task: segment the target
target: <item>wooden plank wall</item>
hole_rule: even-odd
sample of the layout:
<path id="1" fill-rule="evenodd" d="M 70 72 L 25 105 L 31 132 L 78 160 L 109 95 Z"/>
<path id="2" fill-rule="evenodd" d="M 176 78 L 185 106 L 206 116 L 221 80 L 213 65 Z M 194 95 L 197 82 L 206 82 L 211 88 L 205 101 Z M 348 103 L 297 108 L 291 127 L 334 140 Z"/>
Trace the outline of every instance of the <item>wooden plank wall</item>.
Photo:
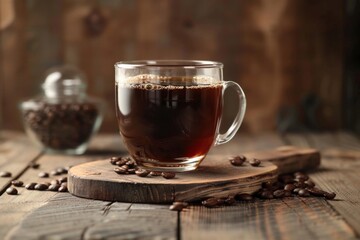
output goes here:
<path id="1" fill-rule="evenodd" d="M 239 82 L 243 86 L 248 98 L 248 108 L 243 131 L 257 132 L 276 129 L 276 120 L 280 110 L 297 114 L 304 123 L 302 102 L 306 97 L 315 96 L 310 99 L 319 128 L 333 129 L 341 125 L 343 58 L 344 2 L 336 0 L 320 0 L 316 1 L 304 0 L 194 0 L 175 1 L 167 0 L 150 1 L 144 0 L 75 0 L 50 1 L 38 0 L 14 0 L 15 21 L 1 31 L 1 44 L 0 113 L 3 129 L 21 129 L 21 123 L 17 109 L 17 103 L 38 93 L 44 71 L 50 67 L 60 64 L 72 64 L 82 69 L 88 77 L 89 91 L 92 95 L 105 99 L 108 104 L 108 109 L 102 131 L 117 132 L 114 109 L 114 81 L 113 64 L 120 60 L 147 59 L 207 59 L 221 61 L 225 64 L 225 79 Z M 236 107 L 227 107 L 226 114 L 228 121 L 234 112 Z M 237 100 L 229 97 L 228 102 Z"/>

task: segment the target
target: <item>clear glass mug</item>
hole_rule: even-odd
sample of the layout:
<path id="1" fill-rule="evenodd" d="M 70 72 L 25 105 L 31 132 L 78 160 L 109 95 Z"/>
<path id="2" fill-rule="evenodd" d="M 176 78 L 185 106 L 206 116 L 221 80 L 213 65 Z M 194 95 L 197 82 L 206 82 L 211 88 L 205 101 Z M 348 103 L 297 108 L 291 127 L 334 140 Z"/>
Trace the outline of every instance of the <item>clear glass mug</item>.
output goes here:
<path id="1" fill-rule="evenodd" d="M 184 172 L 196 169 L 204 158 L 212 146 L 223 144 L 232 139 L 241 125 L 246 109 L 246 100 L 244 92 L 237 83 L 230 81 L 223 81 L 223 64 L 219 62 L 184 60 L 155 60 L 153 61 L 125 61 L 115 63 L 116 112 L 120 133 L 127 149 L 132 157 L 140 167 L 154 171 Z M 223 107 L 223 96 L 227 88 L 233 88 L 237 93 L 240 104 L 235 118 L 229 129 L 223 134 L 219 133 Z"/>

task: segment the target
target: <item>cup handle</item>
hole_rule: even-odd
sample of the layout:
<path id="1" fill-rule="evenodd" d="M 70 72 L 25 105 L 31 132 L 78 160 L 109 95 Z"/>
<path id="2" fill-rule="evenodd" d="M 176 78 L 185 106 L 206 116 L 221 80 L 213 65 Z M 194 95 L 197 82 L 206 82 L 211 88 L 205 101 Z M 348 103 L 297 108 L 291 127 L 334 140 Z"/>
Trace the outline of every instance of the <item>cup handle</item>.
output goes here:
<path id="1" fill-rule="evenodd" d="M 225 92 L 228 87 L 231 87 L 235 89 L 237 93 L 239 100 L 239 104 L 240 106 L 236 116 L 232 124 L 228 130 L 223 134 L 218 133 L 216 139 L 214 146 L 219 145 L 226 143 L 232 139 L 240 127 L 242 123 L 245 114 L 246 108 L 246 98 L 244 93 L 240 85 L 235 82 L 231 81 L 225 81 L 223 84 L 222 96 Z"/>

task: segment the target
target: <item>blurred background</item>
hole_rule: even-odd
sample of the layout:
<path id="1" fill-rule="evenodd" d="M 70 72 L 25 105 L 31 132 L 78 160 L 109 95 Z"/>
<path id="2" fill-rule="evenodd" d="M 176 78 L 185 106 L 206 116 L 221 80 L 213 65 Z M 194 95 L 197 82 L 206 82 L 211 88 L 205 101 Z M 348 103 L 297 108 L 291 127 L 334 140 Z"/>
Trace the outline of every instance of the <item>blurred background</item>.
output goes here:
<path id="1" fill-rule="evenodd" d="M 13 130 L 23 130 L 17 105 L 21 101 L 39 94 L 45 71 L 51 67 L 66 64 L 72 65 L 82 70 L 87 77 L 89 94 L 104 99 L 109 107 L 100 131 L 118 133 L 114 107 L 114 63 L 121 60 L 150 59 L 191 59 L 220 61 L 224 63 L 224 79 L 238 82 L 243 87 L 248 99 L 248 108 L 241 131 L 254 133 L 266 131 L 318 131 L 344 129 L 360 132 L 360 0 L 177 0 L 63 0 L 59 1 L 37 0 L 1 0 L 0 49 L 0 129 Z M 226 122 L 230 121 L 236 110 L 236 101 L 230 93 L 226 100 Z"/>

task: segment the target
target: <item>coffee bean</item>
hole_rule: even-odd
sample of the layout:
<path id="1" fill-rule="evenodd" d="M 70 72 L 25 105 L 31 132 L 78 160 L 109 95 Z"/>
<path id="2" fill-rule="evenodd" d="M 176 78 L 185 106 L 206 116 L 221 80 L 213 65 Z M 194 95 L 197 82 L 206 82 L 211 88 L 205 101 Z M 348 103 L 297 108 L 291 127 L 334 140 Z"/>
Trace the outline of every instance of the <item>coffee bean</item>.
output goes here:
<path id="1" fill-rule="evenodd" d="M 144 177 L 148 176 L 150 172 L 144 169 L 137 169 L 135 172 L 136 175 L 140 177 Z"/>
<path id="2" fill-rule="evenodd" d="M 291 191 L 284 190 L 284 197 L 291 197 L 292 196 Z"/>
<path id="3" fill-rule="evenodd" d="M 63 186 L 67 187 L 67 182 L 64 182 L 59 185 Z"/>
<path id="4" fill-rule="evenodd" d="M 233 156 L 229 158 L 230 163 L 234 166 L 239 166 L 244 165 L 242 164 L 246 161 L 246 157 L 242 155 L 238 155 L 240 156 Z"/>
<path id="5" fill-rule="evenodd" d="M 120 158 L 122 157 L 112 157 L 110 158 L 110 162 L 112 165 L 116 165 L 116 162 L 122 159 Z"/>
<path id="6" fill-rule="evenodd" d="M 307 188 L 308 192 L 312 195 L 314 196 L 321 197 L 325 196 L 325 195 L 327 192 L 315 187 L 311 188 Z"/>
<path id="7" fill-rule="evenodd" d="M 310 180 L 307 180 L 303 183 L 305 183 L 307 187 L 312 188 L 316 185 L 315 184 L 314 182 Z"/>
<path id="8" fill-rule="evenodd" d="M 296 187 L 294 185 L 289 183 L 290 184 L 286 184 L 284 188 L 284 190 L 292 192 L 290 191 L 293 191 Z"/>
<path id="9" fill-rule="evenodd" d="M 62 177 L 57 180 L 61 183 L 66 182 L 68 181 L 67 177 Z"/>
<path id="10" fill-rule="evenodd" d="M 6 193 L 10 195 L 17 195 L 18 193 L 17 189 L 13 187 L 10 187 L 6 189 Z"/>
<path id="11" fill-rule="evenodd" d="M 50 182 L 52 184 L 50 185 L 59 184 L 61 183 L 57 180 L 53 180 Z"/>
<path id="12" fill-rule="evenodd" d="M 232 205 L 236 202 L 235 198 L 235 195 L 230 195 L 225 199 L 224 203 L 228 205 Z"/>
<path id="13" fill-rule="evenodd" d="M 18 187 L 22 187 L 24 183 L 21 181 L 17 180 L 13 180 L 12 182 L 11 180 L 11 184 L 14 186 Z"/>
<path id="14" fill-rule="evenodd" d="M 202 205 L 209 208 L 218 207 L 219 201 L 219 199 L 217 198 L 211 197 L 213 198 L 209 198 L 203 201 L 202 200 Z"/>
<path id="15" fill-rule="evenodd" d="M 46 185 L 48 187 L 52 184 L 49 182 L 43 182 L 42 184 Z"/>
<path id="16" fill-rule="evenodd" d="M 302 188 L 296 188 L 291 192 L 298 194 L 301 189 Z"/>
<path id="17" fill-rule="evenodd" d="M 273 186 L 273 182 L 267 181 L 269 182 L 263 182 L 262 184 L 262 188 L 269 189 L 271 189 Z"/>
<path id="18" fill-rule="evenodd" d="M 301 189 L 300 191 L 299 189 L 298 195 L 302 197 L 309 197 L 310 195 L 309 191 L 305 189 Z"/>
<path id="19" fill-rule="evenodd" d="M 299 172 L 298 172 L 294 174 L 296 180 L 297 179 L 299 181 L 305 181 L 309 179 L 309 178 L 306 174 Z"/>
<path id="20" fill-rule="evenodd" d="M 136 170 L 135 168 L 129 168 L 128 171 L 129 174 L 135 174 Z"/>
<path id="21" fill-rule="evenodd" d="M 175 178 L 176 174 L 173 172 L 162 172 L 162 174 L 161 174 L 163 178 L 168 179 L 170 179 Z"/>
<path id="22" fill-rule="evenodd" d="M 331 200 L 332 200 L 336 197 L 336 193 L 332 192 L 330 193 L 326 192 L 328 193 L 324 193 L 326 194 L 324 195 L 326 199 Z"/>
<path id="23" fill-rule="evenodd" d="M 151 171 L 149 175 L 152 176 L 161 176 L 162 174 L 162 172 L 156 171 Z"/>
<path id="24" fill-rule="evenodd" d="M 62 173 L 57 172 L 56 170 L 52 170 L 50 173 L 50 175 L 55 176 L 57 176 L 61 174 Z"/>
<path id="25" fill-rule="evenodd" d="M 127 174 L 128 172 L 128 168 L 126 168 L 123 166 L 124 167 L 120 167 L 114 168 L 114 171 L 118 174 Z"/>
<path id="26" fill-rule="evenodd" d="M 171 206 L 169 208 L 170 210 L 175 211 L 182 211 L 182 209 L 186 208 L 188 205 L 188 203 L 184 202 L 173 202 Z"/>
<path id="27" fill-rule="evenodd" d="M 264 191 L 260 194 L 260 198 L 265 199 L 272 199 L 274 198 L 273 193 L 272 191 L 266 190 Z"/>
<path id="28" fill-rule="evenodd" d="M 131 168 L 135 166 L 136 164 L 134 160 L 129 160 L 125 163 L 128 167 L 129 165 L 129 168 Z"/>
<path id="29" fill-rule="evenodd" d="M 34 169 L 38 169 L 40 166 L 40 164 L 35 162 L 31 162 L 29 165 L 29 167 L 33 168 Z"/>
<path id="30" fill-rule="evenodd" d="M 36 190 L 42 191 L 47 190 L 48 186 L 45 184 L 39 183 L 35 185 L 34 188 Z"/>
<path id="31" fill-rule="evenodd" d="M 46 172 L 41 172 L 37 175 L 41 178 L 48 178 L 49 176 L 50 175 Z"/>
<path id="32" fill-rule="evenodd" d="M 1 172 L 0 173 L 0 177 L 4 177 L 3 178 L 7 177 L 11 177 L 12 176 L 11 172 L 3 171 Z"/>
<path id="33" fill-rule="evenodd" d="M 62 174 L 67 174 L 68 170 L 63 167 L 60 167 L 56 169 L 56 172 L 61 175 Z"/>
<path id="34" fill-rule="evenodd" d="M 299 182 L 295 182 L 294 185 L 296 188 L 305 188 L 306 186 L 306 184 L 302 181 L 297 181 Z"/>
<path id="35" fill-rule="evenodd" d="M 249 160 L 250 165 L 256 167 L 257 167 L 261 164 L 261 160 L 260 160 L 256 158 L 253 158 Z"/>
<path id="36" fill-rule="evenodd" d="M 285 196 L 285 191 L 283 190 L 277 190 L 273 192 L 273 196 L 276 198 L 281 198 Z"/>
<path id="37" fill-rule="evenodd" d="M 67 192 L 68 191 L 67 186 L 61 186 L 58 188 L 58 192 Z"/>
<path id="38" fill-rule="evenodd" d="M 128 160 L 124 158 L 122 159 L 121 159 L 117 161 L 116 161 L 115 165 L 120 166 L 120 167 L 124 165 L 127 165 L 125 164 L 129 161 Z"/>
<path id="39" fill-rule="evenodd" d="M 36 183 L 28 183 L 30 184 L 26 184 L 25 187 L 26 189 L 30 190 L 34 190 L 36 184 L 37 186 L 37 183 Z"/>
<path id="40" fill-rule="evenodd" d="M 252 201 L 254 198 L 252 195 L 244 193 L 245 194 L 237 194 L 235 197 L 236 200 L 243 201 Z"/>
<path id="41" fill-rule="evenodd" d="M 59 184 L 51 184 L 48 188 L 49 191 L 59 191 L 57 190 L 61 187 L 60 186 Z"/>

